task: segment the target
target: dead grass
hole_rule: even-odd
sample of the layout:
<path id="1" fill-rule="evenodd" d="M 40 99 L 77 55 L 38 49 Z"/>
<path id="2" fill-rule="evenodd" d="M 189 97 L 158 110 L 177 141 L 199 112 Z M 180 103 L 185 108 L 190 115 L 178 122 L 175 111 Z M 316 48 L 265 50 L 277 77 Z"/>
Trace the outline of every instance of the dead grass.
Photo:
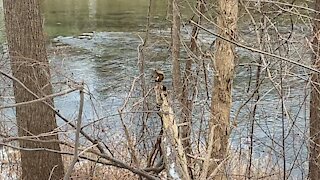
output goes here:
<path id="1" fill-rule="evenodd" d="M 268 180 L 283 179 L 282 175 L 283 173 L 282 169 L 273 162 L 272 163 L 272 158 L 269 156 L 265 156 L 265 157 L 257 159 L 253 159 L 250 174 L 251 179 L 255 180 L 260 179 L 264 180 Z M 233 158 L 230 161 L 228 165 L 229 173 L 229 177 L 234 180 L 243 180 L 248 179 L 247 167 L 248 165 L 248 152 L 243 152 L 240 154 L 236 152 L 235 151 L 232 155 Z"/>
<path id="2" fill-rule="evenodd" d="M 104 179 L 111 180 L 133 180 L 138 179 L 138 176 L 127 170 L 111 166 L 107 166 L 85 160 L 80 160 L 80 162 L 77 162 L 75 166 L 74 171 L 71 176 L 71 179 L 76 180 L 106 180 Z M 68 156 L 64 155 L 63 158 L 65 169 L 67 169 L 70 164 L 72 160 L 72 156 Z M 61 146 L 63 152 L 64 151 L 73 152 L 73 151 L 74 150 L 69 147 L 63 146 Z M 92 158 L 97 158 L 96 156 L 90 153 L 84 153 L 84 155 L 89 157 Z"/>
<path id="3" fill-rule="evenodd" d="M 3 180 L 12 180 L 19 179 L 21 171 L 20 170 L 20 153 L 19 151 L 4 147 L 3 146 L 0 150 L 0 179 Z"/>
<path id="4" fill-rule="evenodd" d="M 72 174 L 71 179 L 76 180 L 134 180 L 139 179 L 138 176 L 127 170 L 114 167 L 110 166 L 106 166 L 92 162 L 84 160 L 80 160 L 76 165 Z M 7 180 L 18 179 L 20 172 L 19 163 L 20 165 L 20 155 L 19 151 L 4 147 L 1 152 L 0 165 L 0 179 Z M 253 160 L 252 164 L 251 175 L 251 179 L 256 180 L 260 179 L 263 180 L 268 180 L 281 179 L 283 174 L 282 169 L 272 163 L 272 158 L 269 156 L 265 156 L 265 157 Z M 228 175 L 230 179 L 235 180 L 245 180 L 247 175 L 247 166 L 248 160 L 247 155 L 249 154 L 243 152 L 240 154 L 234 151 L 227 166 Z M 63 160 L 66 169 L 68 167 L 72 159 L 72 156 L 63 155 Z M 73 152 L 72 149 L 62 145 L 62 150 L 65 151 Z M 94 155 L 88 153 L 84 155 L 94 158 Z M 163 171 L 162 175 L 163 175 L 161 179 L 166 179 L 165 173 Z"/>
<path id="5" fill-rule="evenodd" d="M 111 180 L 134 180 L 139 178 L 132 173 L 126 170 L 117 168 L 115 167 L 108 166 L 96 165 L 90 162 L 86 162 L 81 164 L 76 167 L 73 174 L 72 175 L 72 179 L 83 180 L 102 180 L 106 179 Z"/>

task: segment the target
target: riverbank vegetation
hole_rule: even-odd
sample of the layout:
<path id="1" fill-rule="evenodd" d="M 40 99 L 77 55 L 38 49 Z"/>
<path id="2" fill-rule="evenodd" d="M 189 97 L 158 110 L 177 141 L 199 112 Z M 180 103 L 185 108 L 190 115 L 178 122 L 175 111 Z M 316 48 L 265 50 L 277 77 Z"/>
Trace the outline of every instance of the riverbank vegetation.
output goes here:
<path id="1" fill-rule="evenodd" d="M 1 179 L 142 179 L 201 179 L 315 179 L 320 179 L 320 134 L 319 43 L 320 0 L 302 1 L 234 0 L 168 0 L 159 5 L 159 1 L 147 0 L 144 29 L 134 33 L 135 38 L 121 39 L 112 37 L 117 32 L 82 32 L 71 37 L 60 36 L 53 38 L 45 34 L 44 6 L 40 0 L 27 0 L 23 1 L 3 0 L 5 29 L 7 42 L 0 65 L 0 149 Z M 84 79 L 76 78 L 72 72 L 81 70 L 71 68 L 80 61 L 69 62 L 69 69 L 64 69 L 64 61 L 51 61 L 52 57 L 61 57 L 69 51 L 85 54 L 94 49 L 108 48 L 122 40 L 122 46 L 109 50 L 105 60 L 96 50 L 93 58 L 83 68 L 101 60 L 104 67 L 96 67 L 96 73 L 108 72 L 108 76 L 101 76 L 108 82 L 113 76 L 118 78 L 110 85 L 102 88 L 94 84 L 89 84 Z M 126 64 L 119 57 L 126 53 L 126 46 L 135 42 L 135 58 L 127 58 L 131 62 Z M 98 9 L 99 0 L 88 0 L 90 19 L 96 16 L 93 9 Z M 158 7 L 166 7 L 165 16 L 154 15 Z M 59 101 L 70 102 L 67 106 L 59 107 Z M 99 17 L 91 24 L 99 24 Z M 111 54 L 117 61 L 110 61 Z M 128 36 L 128 32 L 117 36 Z M 101 97 L 97 93 L 108 94 Z M 113 43 L 105 45 L 108 40 Z M 101 105 L 105 100 L 107 105 Z"/>

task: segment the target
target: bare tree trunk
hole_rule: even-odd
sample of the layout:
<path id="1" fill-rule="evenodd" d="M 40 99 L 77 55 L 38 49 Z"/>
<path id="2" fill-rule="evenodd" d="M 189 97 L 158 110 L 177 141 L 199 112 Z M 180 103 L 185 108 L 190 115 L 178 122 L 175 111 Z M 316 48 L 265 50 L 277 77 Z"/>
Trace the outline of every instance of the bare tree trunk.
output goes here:
<path id="1" fill-rule="evenodd" d="M 28 88 L 37 95 L 41 97 L 52 94 L 52 86 L 50 82 L 50 74 L 46 52 L 43 28 L 43 22 L 40 10 L 40 0 L 4 0 L 5 20 L 7 38 L 9 49 L 9 53 L 11 60 L 11 66 L 13 75 L 23 83 Z M 21 151 L 22 175 L 21 179 L 34 180 L 38 180 L 49 179 L 50 173 L 52 173 L 51 179 L 62 179 L 64 172 L 61 155 L 42 151 Z M 39 134 L 53 131 L 57 126 L 54 112 L 48 106 L 41 102 L 30 104 L 16 107 L 16 116 L 19 136 L 39 135 Z M 19 84 L 14 82 L 14 91 L 15 99 L 17 103 L 34 100 L 34 96 L 28 92 Z M 21 148 L 37 148 L 42 147 L 56 150 L 60 150 L 59 143 L 49 143 L 30 141 L 20 141 Z M 43 140 L 58 140 L 58 135 L 53 135 L 45 138 L 39 138 Z M 46 102 L 53 106 L 53 98 Z"/>
<path id="2" fill-rule="evenodd" d="M 204 170 L 208 164 L 210 164 L 208 176 L 215 171 L 213 179 L 226 179 L 223 166 L 226 161 L 228 149 L 230 111 L 232 103 L 232 85 L 234 73 L 235 59 L 235 47 L 233 44 L 218 38 L 215 43 L 215 49 L 213 66 L 215 71 L 211 106 L 212 117 L 209 123 L 209 136 L 208 151 L 213 159 L 212 163 L 204 164 Z M 238 10 L 238 0 L 219 0 L 217 7 L 217 33 L 229 40 L 234 40 L 235 38 Z M 201 174 L 201 178 L 204 178 L 206 172 Z"/>
<path id="3" fill-rule="evenodd" d="M 156 95 L 156 101 L 161 110 L 159 114 L 161 118 L 163 127 L 163 132 L 161 144 L 163 150 L 164 156 L 164 160 L 165 168 L 167 172 L 168 179 L 181 180 L 179 179 L 187 180 L 191 179 L 188 171 L 188 165 L 185 152 L 183 148 L 181 140 L 179 135 L 177 121 L 173 113 L 171 106 L 168 101 L 166 89 L 163 85 L 161 81 L 164 80 L 158 76 L 162 74 L 157 74 L 156 79 L 162 79 L 157 82 L 154 88 Z"/>
<path id="4" fill-rule="evenodd" d="M 310 149 L 309 172 L 309 178 L 312 180 L 316 180 L 320 179 L 320 156 L 319 158 L 320 148 L 319 146 L 320 142 L 320 133 L 319 135 L 320 127 L 320 108 L 319 110 L 320 104 L 320 84 L 319 86 L 320 81 L 320 77 L 318 73 L 314 72 L 311 78 L 312 82 L 310 102 L 310 138 L 311 140 L 310 145 Z M 314 20 L 314 27 L 313 31 L 314 31 L 313 49 L 314 51 L 313 62 L 316 69 L 320 69 L 320 53 L 319 48 L 320 48 L 319 44 L 320 34 L 320 23 L 318 20 Z M 319 19 L 320 17 L 320 0 L 315 0 L 315 10 L 317 11 L 314 18 Z"/>
<path id="5" fill-rule="evenodd" d="M 185 66 L 185 70 L 183 78 L 183 85 L 181 97 L 182 112 L 180 117 L 183 125 L 182 125 L 180 130 L 181 134 L 182 144 L 185 150 L 186 154 L 192 154 L 191 140 L 192 116 L 192 98 L 190 101 L 189 96 L 194 88 L 195 84 L 196 86 L 195 78 L 192 77 L 192 70 L 193 58 L 191 57 L 186 61 Z M 198 54 L 197 40 L 199 32 L 199 28 L 196 26 L 194 26 L 192 31 L 190 45 L 190 51 L 194 53 L 195 55 L 199 55 Z M 204 13 L 205 9 L 205 5 L 206 1 L 204 0 L 197 0 L 197 8 L 198 12 L 196 15 L 196 20 L 197 24 L 201 24 L 202 14 Z M 192 160 L 191 158 L 187 156 L 188 166 L 189 172 L 191 179 L 193 178 L 193 174 L 191 164 L 192 166 Z"/>
<path id="6" fill-rule="evenodd" d="M 174 95 L 175 99 L 178 98 L 180 99 L 181 91 L 181 79 L 180 64 L 179 60 L 180 52 L 180 19 L 179 4 L 179 0 L 172 0 L 172 66 L 173 64 L 172 71 L 172 77 L 173 81 Z"/>

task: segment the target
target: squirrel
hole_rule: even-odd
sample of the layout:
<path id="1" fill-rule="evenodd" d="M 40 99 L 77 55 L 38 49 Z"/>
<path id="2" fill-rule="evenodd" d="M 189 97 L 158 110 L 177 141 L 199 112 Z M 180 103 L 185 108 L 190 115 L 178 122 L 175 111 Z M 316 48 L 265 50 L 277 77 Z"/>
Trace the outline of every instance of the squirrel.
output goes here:
<path id="1" fill-rule="evenodd" d="M 163 71 L 159 70 L 154 70 L 155 83 L 156 82 L 162 82 L 164 78 L 164 74 Z"/>

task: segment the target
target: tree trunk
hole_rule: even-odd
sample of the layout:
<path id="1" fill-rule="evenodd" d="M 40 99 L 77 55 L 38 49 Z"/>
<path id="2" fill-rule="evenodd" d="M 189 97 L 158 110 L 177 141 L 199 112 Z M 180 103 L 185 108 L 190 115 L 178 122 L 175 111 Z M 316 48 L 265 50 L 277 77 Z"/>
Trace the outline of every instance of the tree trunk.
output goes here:
<path id="1" fill-rule="evenodd" d="M 312 82 L 310 102 L 310 140 L 311 138 L 310 145 L 310 149 L 309 172 L 309 176 L 311 180 L 316 180 L 320 179 L 320 156 L 319 158 L 320 148 L 319 146 L 320 142 L 320 133 L 319 135 L 320 127 L 320 93 L 319 95 L 320 89 L 320 84 L 319 86 L 320 81 L 319 79 L 320 77 L 318 73 L 314 72 L 311 78 Z M 316 69 L 320 69 L 320 53 L 319 48 L 320 48 L 319 44 L 320 34 L 320 23 L 318 20 L 314 20 L 314 25 L 313 32 L 314 30 L 313 51 L 314 49 L 313 63 Z M 315 10 L 317 11 L 314 18 L 319 19 L 320 17 L 320 0 L 315 0 Z"/>
<path id="2" fill-rule="evenodd" d="M 172 71 L 173 87 L 174 91 L 174 95 L 175 99 L 178 98 L 180 98 L 181 92 L 181 79 L 180 64 L 179 60 L 180 52 L 180 18 L 179 5 L 178 0 L 172 0 L 172 66 L 173 64 Z"/>
<path id="3" fill-rule="evenodd" d="M 184 75 L 182 81 L 183 82 L 181 96 L 181 103 L 182 107 L 181 116 L 180 115 L 182 125 L 180 131 L 182 143 L 184 149 L 186 154 L 192 154 L 191 140 L 192 118 L 192 98 L 190 98 L 196 85 L 196 79 L 192 73 L 192 66 L 194 58 L 190 57 L 185 64 L 185 68 Z M 197 56 L 199 54 L 196 40 L 197 42 L 199 32 L 199 28 L 196 26 L 194 26 L 192 31 L 190 44 L 189 47 L 191 52 Z M 195 17 L 197 24 L 201 24 L 202 14 L 204 14 L 206 0 L 197 0 L 197 8 L 198 12 Z M 193 164 L 191 158 L 187 156 L 188 165 L 189 173 L 192 180 L 193 178 L 192 166 Z"/>
<path id="4" fill-rule="evenodd" d="M 43 21 L 40 9 L 40 0 L 4 0 L 5 20 L 7 38 L 13 76 L 20 80 L 24 85 L 38 96 L 43 97 L 52 93 L 52 86 L 50 82 L 50 78 L 49 66 L 46 53 L 45 42 L 43 28 Z M 51 179 L 62 179 L 64 172 L 61 155 L 42 151 L 21 151 L 22 179 L 31 180 L 38 180 L 49 179 L 51 172 L 52 174 Z M 57 126 L 53 110 L 42 102 L 30 104 L 16 107 L 16 117 L 18 128 L 18 136 L 27 136 L 36 135 L 53 131 Z M 37 99 L 16 82 L 13 82 L 15 99 L 17 103 L 29 101 Z M 19 141 L 21 148 L 44 148 L 60 150 L 59 143 L 52 143 L 25 141 Z M 52 135 L 45 138 L 38 138 L 42 140 L 58 140 L 58 135 Z M 53 98 L 45 102 L 53 106 Z"/>
<path id="5" fill-rule="evenodd" d="M 154 88 L 156 96 L 156 101 L 161 110 L 159 114 L 161 118 L 163 127 L 163 134 L 161 138 L 161 144 L 164 155 L 163 157 L 166 171 L 167 171 L 167 179 L 180 180 L 180 179 L 187 180 L 191 179 L 188 171 L 188 164 L 185 152 L 182 145 L 181 139 L 179 135 L 177 121 L 173 113 L 173 110 L 170 105 L 167 96 L 167 92 L 161 81 L 163 80 L 158 73 L 156 79 L 161 79 L 156 85 Z"/>
<path id="6" fill-rule="evenodd" d="M 218 166 L 219 168 L 214 179 L 226 179 L 223 166 L 220 164 L 225 162 L 227 157 L 229 133 L 230 113 L 232 102 L 232 85 L 234 73 L 235 59 L 235 47 L 233 44 L 218 38 L 215 43 L 214 63 L 213 64 L 215 72 L 213 86 L 211 109 L 212 116 L 209 125 L 210 126 L 209 139 L 212 139 L 208 146 L 211 146 L 211 156 L 214 160 L 209 169 L 209 176 Z M 238 10 L 238 0 L 219 0 L 217 8 L 217 28 L 216 32 L 220 35 L 230 40 L 234 40 L 235 38 Z"/>

